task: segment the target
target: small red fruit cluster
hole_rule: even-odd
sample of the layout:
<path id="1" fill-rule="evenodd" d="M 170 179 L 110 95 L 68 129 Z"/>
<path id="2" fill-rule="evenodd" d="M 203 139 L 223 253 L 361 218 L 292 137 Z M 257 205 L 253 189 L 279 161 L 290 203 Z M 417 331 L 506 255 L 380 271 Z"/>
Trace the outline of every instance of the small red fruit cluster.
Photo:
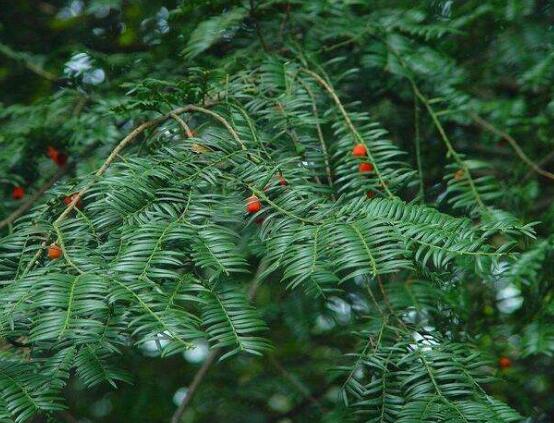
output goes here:
<path id="1" fill-rule="evenodd" d="M 53 243 L 49 246 L 47 251 L 47 255 L 49 259 L 54 260 L 59 259 L 62 255 L 62 249 L 57 245 Z"/>
<path id="2" fill-rule="evenodd" d="M 353 156 L 358 158 L 362 158 L 367 156 L 367 150 L 364 144 L 358 144 L 356 145 L 355 145 L 352 151 Z M 372 163 L 366 162 L 361 162 L 358 167 L 360 173 L 369 173 L 373 171 L 374 167 Z"/>
<path id="3" fill-rule="evenodd" d="M 364 144 L 359 144 L 355 145 L 352 151 L 352 156 L 359 158 L 363 158 L 367 156 L 367 149 Z M 371 173 L 374 169 L 374 165 L 369 162 L 361 162 L 358 167 L 359 172 L 363 174 Z M 369 191 L 367 193 L 367 198 L 371 198 L 375 196 L 375 192 Z"/>
<path id="4" fill-rule="evenodd" d="M 15 186 L 12 190 L 12 198 L 15 200 L 19 200 L 23 198 L 25 194 L 25 191 L 23 187 L 19 186 Z"/>
<path id="5" fill-rule="evenodd" d="M 56 163 L 59 167 L 63 167 L 67 163 L 67 159 L 68 159 L 67 155 L 61 152 L 55 148 L 51 146 L 47 146 L 47 154 L 50 159 Z"/>

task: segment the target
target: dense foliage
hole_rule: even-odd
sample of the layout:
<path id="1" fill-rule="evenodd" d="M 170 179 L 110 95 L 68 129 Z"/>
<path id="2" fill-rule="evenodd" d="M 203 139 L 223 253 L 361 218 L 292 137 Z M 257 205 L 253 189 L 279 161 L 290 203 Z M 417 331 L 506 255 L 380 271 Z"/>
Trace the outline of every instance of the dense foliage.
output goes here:
<path id="1" fill-rule="evenodd" d="M 553 4 L 542 0 L 443 1 L 371 0 L 161 1 L 147 0 L 24 1 L 0 3 L 0 187 L 0 421 L 79 421 L 188 422 L 545 422 L 553 420 L 554 289 L 554 173 L 554 100 Z"/>

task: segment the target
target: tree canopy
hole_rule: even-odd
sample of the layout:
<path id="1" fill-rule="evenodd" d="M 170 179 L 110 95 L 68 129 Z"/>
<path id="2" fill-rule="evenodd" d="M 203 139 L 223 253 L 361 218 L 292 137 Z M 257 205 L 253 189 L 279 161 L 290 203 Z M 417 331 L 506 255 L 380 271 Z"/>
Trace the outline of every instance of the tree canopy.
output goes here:
<path id="1" fill-rule="evenodd" d="M 554 289 L 554 100 L 554 4 L 543 0 L 439 1 L 375 0 L 196 0 L 186 1 L 136 0 L 0 1 L 0 362 L 0 422 L 333 422 L 547 422 L 553 419 Z"/>

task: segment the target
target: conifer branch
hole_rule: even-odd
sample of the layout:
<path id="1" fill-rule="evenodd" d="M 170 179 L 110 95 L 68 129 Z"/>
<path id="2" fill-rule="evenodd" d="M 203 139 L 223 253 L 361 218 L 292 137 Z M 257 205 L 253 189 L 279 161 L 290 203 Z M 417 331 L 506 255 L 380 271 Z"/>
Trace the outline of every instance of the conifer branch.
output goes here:
<path id="1" fill-rule="evenodd" d="M 415 80 L 410 73 L 411 71 L 401 55 L 384 40 L 382 40 L 385 44 L 390 52 L 396 57 L 403 68 L 407 71 L 404 75 L 408 80 L 416 97 L 421 101 L 431 118 L 438 132 L 448 151 L 448 156 L 452 157 L 463 172 L 463 177 L 467 179 L 472 192 L 480 209 L 486 210 L 487 208 L 482 199 L 478 191 L 473 177 L 470 172 L 469 168 L 454 148 L 441 123 L 437 114 L 432 107 L 429 101 L 420 90 Z"/>
<path id="2" fill-rule="evenodd" d="M 475 122 L 482 128 L 502 138 L 507 141 L 514 150 L 520 159 L 528 165 L 532 170 L 540 175 L 552 180 L 554 180 L 554 174 L 541 168 L 533 161 L 529 158 L 521 148 L 515 139 L 505 131 L 499 129 L 489 122 L 475 113 L 470 113 L 470 115 Z"/>
<path id="3" fill-rule="evenodd" d="M 185 134 L 188 138 L 192 138 L 194 136 L 192 131 L 186 122 L 178 115 L 174 113 L 171 113 L 171 117 L 177 121 L 179 125 L 184 129 Z"/>
<path id="4" fill-rule="evenodd" d="M 331 169 L 328 151 L 327 147 L 321 127 L 318 109 L 315 97 L 313 92 L 305 81 L 298 77 L 298 80 L 308 94 L 310 98 L 312 106 L 312 110 L 314 115 L 316 128 L 325 163 L 325 168 L 327 176 L 329 186 L 332 192 L 331 196 L 333 200 L 336 200 L 334 192 L 332 172 Z"/>
<path id="5" fill-rule="evenodd" d="M 379 170 L 379 166 L 371 153 L 371 149 L 363 138 L 359 133 L 353 124 L 351 119 L 335 91 L 329 83 L 316 73 L 306 68 L 300 68 L 300 70 L 310 76 L 321 85 L 329 94 L 339 109 L 348 127 L 352 133 L 355 141 L 357 143 L 363 144 L 365 146 L 368 156 L 372 163 L 373 167 L 382 187 L 390 198 L 394 198 L 394 196 L 387 186 L 387 183 Z"/>
<path id="6" fill-rule="evenodd" d="M 437 115 L 426 97 L 421 92 L 416 84 L 414 79 L 410 76 L 407 76 L 418 99 L 422 102 L 429 114 L 446 147 L 447 147 L 448 155 L 452 157 L 458 165 L 463 171 L 463 177 L 467 179 L 477 203 L 481 209 L 487 209 L 478 191 L 473 177 L 470 172 L 469 168 L 454 148 L 441 123 Z"/>

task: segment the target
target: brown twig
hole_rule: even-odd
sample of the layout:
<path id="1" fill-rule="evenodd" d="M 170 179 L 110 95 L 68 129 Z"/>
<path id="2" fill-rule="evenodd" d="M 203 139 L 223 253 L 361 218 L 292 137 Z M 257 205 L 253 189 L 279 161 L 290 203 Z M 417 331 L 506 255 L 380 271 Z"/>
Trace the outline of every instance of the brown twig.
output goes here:
<path id="1" fill-rule="evenodd" d="M 180 420 L 187 407 L 191 401 L 199 386 L 201 384 L 209 369 L 216 359 L 221 352 L 221 349 L 216 349 L 211 351 L 202 365 L 195 375 L 192 382 L 187 391 L 185 396 L 177 409 L 173 415 L 171 419 L 171 423 L 179 423 Z"/>
<path id="2" fill-rule="evenodd" d="M 206 108 L 190 104 L 185 106 L 175 109 L 164 115 L 141 124 L 127 135 L 112 151 L 103 164 L 94 175 L 94 178 L 82 188 L 79 192 L 72 196 L 72 200 L 62 214 L 52 223 L 55 228 L 69 215 L 76 205 L 95 182 L 97 178 L 103 175 L 111 164 L 119 155 L 122 150 L 136 139 L 141 134 L 149 128 L 157 126 L 170 119 L 183 113 L 192 112 L 199 112 L 210 116 L 220 122 L 227 130 L 244 151 L 248 150 L 236 132 L 224 118 L 218 114 Z M 29 271 L 35 262 L 39 259 L 46 244 L 46 239 L 24 270 L 23 276 Z M 205 103 L 207 107 L 216 104 L 217 100 L 211 100 Z"/>
<path id="3" fill-rule="evenodd" d="M 171 117 L 176 120 L 183 129 L 185 133 L 188 138 L 192 138 L 194 135 L 192 131 L 186 122 L 178 115 L 174 113 L 171 113 Z"/>
<path id="4" fill-rule="evenodd" d="M 483 118 L 479 116 L 475 113 L 470 113 L 470 115 L 475 122 L 482 128 L 502 138 L 507 141 L 514 150 L 519 157 L 524 162 L 535 172 L 549 179 L 554 180 L 554 174 L 541 168 L 527 156 L 523 150 L 519 146 L 516 140 L 510 135 L 506 132 L 497 128 L 492 124 Z"/>
<path id="5" fill-rule="evenodd" d="M 541 168 L 548 164 L 553 160 L 554 160 L 554 151 L 552 151 L 552 152 L 548 154 L 542 159 L 536 164 Z M 524 176 L 523 181 L 524 181 L 528 180 L 533 174 L 533 170 L 531 170 Z"/>

